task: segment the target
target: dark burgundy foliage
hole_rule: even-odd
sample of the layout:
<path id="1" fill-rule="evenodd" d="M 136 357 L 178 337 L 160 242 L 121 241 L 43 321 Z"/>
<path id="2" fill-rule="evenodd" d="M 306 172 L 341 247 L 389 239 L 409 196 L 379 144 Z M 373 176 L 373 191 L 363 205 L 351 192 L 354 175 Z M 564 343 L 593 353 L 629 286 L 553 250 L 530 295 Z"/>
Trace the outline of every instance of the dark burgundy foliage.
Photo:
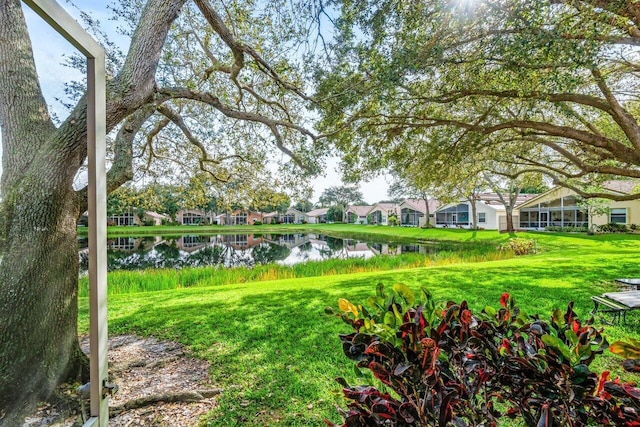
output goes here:
<path id="1" fill-rule="evenodd" d="M 489 307 L 474 316 L 465 301 L 459 304 L 448 302 L 444 309 L 438 309 L 428 291 L 421 289 L 421 303 L 417 304 L 413 293 L 406 285 L 396 284 L 388 295 L 380 283 L 374 296 L 367 299 L 367 307 L 357 306 L 345 300 L 340 301 L 341 317 L 355 332 L 340 336 L 345 355 L 356 362 L 357 368 L 369 370 L 380 382 L 379 386 L 351 386 L 343 379 L 339 379 L 345 396 L 350 402 L 347 409 L 342 411 L 345 426 L 495 426 L 502 416 L 523 420 L 529 426 L 548 426 L 597 424 L 640 427 L 640 390 L 631 385 L 609 380 L 608 372 L 598 375 L 590 370 L 589 364 L 609 346 L 600 331 L 578 318 L 571 302 L 564 313 L 556 309 L 549 320 L 523 313 L 508 294 L 501 295 L 499 310 Z M 326 420 L 327 426 L 339 426 Z"/>

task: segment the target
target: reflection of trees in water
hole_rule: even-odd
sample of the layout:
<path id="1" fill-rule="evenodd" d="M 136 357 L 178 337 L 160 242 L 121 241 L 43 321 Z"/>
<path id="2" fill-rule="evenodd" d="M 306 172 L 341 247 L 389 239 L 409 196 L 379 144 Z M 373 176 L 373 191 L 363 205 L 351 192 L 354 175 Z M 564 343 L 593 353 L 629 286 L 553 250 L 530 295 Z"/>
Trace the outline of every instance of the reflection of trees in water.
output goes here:
<path id="1" fill-rule="evenodd" d="M 265 239 L 281 240 L 284 244 L 263 241 L 252 247 L 248 244 L 255 241 L 255 237 L 249 240 L 245 235 L 234 236 L 226 235 L 222 237 L 201 236 L 170 237 L 163 240 L 159 237 L 148 237 L 143 239 L 125 238 L 111 239 L 113 246 L 122 250 L 109 249 L 108 256 L 108 270 L 133 270 L 155 268 L 173 268 L 213 266 L 226 267 L 251 267 L 286 260 L 296 251 L 295 262 L 303 262 L 309 259 L 317 259 L 318 254 L 321 260 L 331 259 L 345 259 L 353 256 L 354 248 L 358 248 L 359 241 L 328 236 L 317 236 L 317 239 L 325 243 L 307 241 L 291 249 L 295 242 L 306 240 L 296 235 L 267 235 Z M 442 250 L 453 251 L 480 251 L 477 244 L 472 248 L 467 245 L 438 244 L 433 245 L 400 244 L 396 242 L 374 243 L 370 242 L 366 245 L 378 253 L 393 254 L 401 252 L 418 252 L 429 256 Z M 85 249 L 79 253 L 81 272 L 86 273 L 88 266 L 88 255 Z"/>
<path id="2" fill-rule="evenodd" d="M 165 258 L 178 258 L 180 255 L 180 251 L 178 247 L 177 248 L 177 243 L 175 239 L 169 240 L 171 241 L 161 243 L 155 246 L 154 249 L 156 251 L 160 254 Z"/>
<path id="3" fill-rule="evenodd" d="M 339 251 L 343 249 L 344 247 L 344 241 L 343 239 L 326 236 L 325 241 L 326 242 L 328 247 L 333 251 Z"/>
<path id="4" fill-rule="evenodd" d="M 127 244 L 123 241 L 116 242 L 121 247 L 137 248 L 132 250 L 118 249 L 111 249 L 107 251 L 108 270 L 136 270 L 154 268 L 174 268 L 214 266 L 228 267 L 251 267 L 258 265 L 267 264 L 286 259 L 292 253 L 290 248 L 273 243 L 262 243 L 250 249 L 235 248 L 229 244 L 219 243 L 203 243 L 203 247 L 191 252 L 182 251 L 178 246 L 178 239 L 171 238 L 153 246 L 153 239 L 143 242 L 139 242 Z M 81 271 L 88 271 L 88 252 L 79 252 Z"/>
<path id="5" fill-rule="evenodd" d="M 321 247 L 318 252 L 323 259 L 344 259 L 349 258 L 349 254 L 346 247 L 344 239 L 327 236 L 323 236 L 322 239 L 326 242 L 326 246 Z"/>
<path id="6" fill-rule="evenodd" d="M 286 246 L 282 246 L 274 243 L 265 242 L 255 246 L 252 250 L 252 257 L 256 265 L 263 265 L 286 259 L 291 253 L 291 249 Z"/>
<path id="7" fill-rule="evenodd" d="M 298 246 L 300 252 L 310 252 L 313 248 L 313 246 L 311 242 L 306 242 Z"/>

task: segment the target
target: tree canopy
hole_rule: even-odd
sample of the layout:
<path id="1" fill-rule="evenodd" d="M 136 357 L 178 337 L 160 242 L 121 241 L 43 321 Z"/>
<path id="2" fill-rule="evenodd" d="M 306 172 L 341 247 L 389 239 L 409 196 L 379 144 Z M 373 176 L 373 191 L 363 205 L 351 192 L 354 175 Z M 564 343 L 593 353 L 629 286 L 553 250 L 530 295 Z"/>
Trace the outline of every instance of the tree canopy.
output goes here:
<path id="1" fill-rule="evenodd" d="M 332 206 L 334 205 L 341 206 L 343 210 L 350 204 L 364 204 L 362 192 L 358 188 L 357 186 L 352 186 L 347 185 L 343 186 L 332 186 L 325 189 L 319 198 L 319 201 L 322 206 Z"/>
<path id="2" fill-rule="evenodd" d="M 620 200 L 640 197 L 588 191 L 594 181 L 640 177 L 640 129 L 637 124 L 638 60 L 637 46 L 640 42 L 640 9 L 634 1 L 561 1 L 490 0 L 471 2 L 444 0 L 411 3 L 385 1 L 337 1 L 339 34 L 327 59 L 318 66 L 318 98 L 323 99 L 321 128 L 342 151 L 347 168 L 357 175 L 413 161 L 431 169 L 463 163 L 469 155 L 482 164 L 489 160 L 517 170 L 517 174 L 542 172 L 553 181 L 588 196 L 603 196 Z"/>

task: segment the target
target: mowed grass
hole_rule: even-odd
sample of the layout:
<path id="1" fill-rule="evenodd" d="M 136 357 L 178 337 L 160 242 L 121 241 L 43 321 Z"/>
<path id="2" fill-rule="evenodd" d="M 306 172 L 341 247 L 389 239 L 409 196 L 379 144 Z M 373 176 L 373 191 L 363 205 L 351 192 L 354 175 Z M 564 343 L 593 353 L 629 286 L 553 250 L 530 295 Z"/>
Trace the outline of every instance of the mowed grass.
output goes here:
<path id="1" fill-rule="evenodd" d="M 345 406 L 333 377 L 341 376 L 353 383 L 358 383 L 349 360 L 343 354 L 337 335 L 350 330 L 336 318 L 325 315 L 322 310 L 326 305 L 336 306 L 338 298 L 344 297 L 354 302 L 361 302 L 374 291 L 375 283 L 382 282 L 389 286 L 396 282 L 403 282 L 415 289 L 425 285 L 440 302 L 467 300 L 473 310 L 480 310 L 487 305 L 497 306 L 501 292 L 509 292 L 526 312 L 547 315 L 555 308 L 565 308 L 569 301 L 575 301 L 577 313 L 586 318 L 592 306 L 589 296 L 616 289 L 612 282 L 615 277 L 640 277 L 640 264 L 636 258 L 640 247 L 640 237 L 625 235 L 595 236 L 527 233 L 527 237 L 535 237 L 541 250 L 538 255 L 486 262 L 464 263 L 422 268 L 234 284 L 194 287 L 164 291 L 111 295 L 108 302 L 110 335 L 134 333 L 179 341 L 188 347 L 194 356 L 210 361 L 212 381 L 225 390 L 203 424 L 213 426 L 321 425 L 325 417 L 337 422 L 341 419 L 334 408 L 336 404 Z M 499 233 L 444 230 L 393 229 L 408 234 L 414 239 L 472 241 L 476 239 L 498 243 L 510 237 Z M 640 339 L 640 311 L 628 315 L 627 324 L 604 326 L 605 334 L 610 341 L 631 336 Z M 597 366 L 622 375 L 619 359 L 607 355 Z M 87 331 L 87 301 L 82 297 L 80 330 Z M 623 380 L 638 380 L 637 375 L 624 374 Z M 348 232 L 347 226 L 337 226 L 338 231 Z M 365 230 L 383 227 L 358 227 Z"/>

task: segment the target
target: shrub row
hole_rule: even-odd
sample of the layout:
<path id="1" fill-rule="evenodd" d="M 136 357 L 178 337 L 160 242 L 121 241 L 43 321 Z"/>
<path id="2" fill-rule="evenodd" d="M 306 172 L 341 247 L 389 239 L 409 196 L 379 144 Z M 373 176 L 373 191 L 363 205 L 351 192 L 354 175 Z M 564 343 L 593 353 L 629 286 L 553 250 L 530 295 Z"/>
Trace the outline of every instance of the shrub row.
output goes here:
<path id="1" fill-rule="evenodd" d="M 566 227 L 556 226 L 547 226 L 549 227 L 545 227 L 545 231 L 556 232 L 578 232 L 585 233 L 588 231 L 588 227 L 572 227 L 564 226 Z"/>

